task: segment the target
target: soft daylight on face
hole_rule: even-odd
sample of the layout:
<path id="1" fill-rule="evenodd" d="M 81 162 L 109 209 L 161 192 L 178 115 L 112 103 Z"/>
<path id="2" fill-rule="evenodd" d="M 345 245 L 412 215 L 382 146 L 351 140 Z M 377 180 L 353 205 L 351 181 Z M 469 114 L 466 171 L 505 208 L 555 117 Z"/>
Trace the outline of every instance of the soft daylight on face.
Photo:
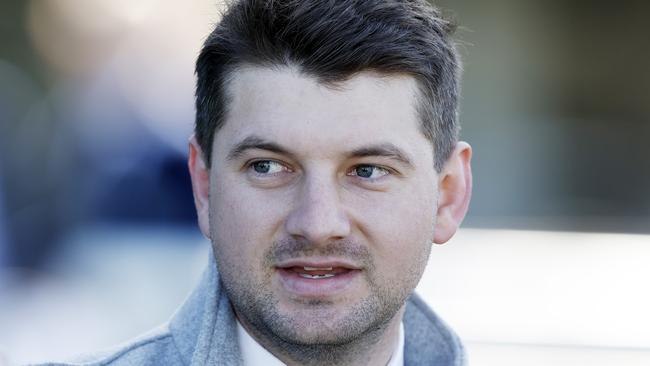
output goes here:
<path id="1" fill-rule="evenodd" d="M 274 68 L 245 67 L 235 72 L 228 89 L 232 98 L 224 127 L 216 133 L 210 177 L 210 232 L 220 272 L 236 313 L 244 325 L 258 338 L 278 337 L 286 342 L 301 344 L 327 344 L 344 343 L 377 328 L 389 325 L 421 277 L 430 251 L 435 220 L 437 181 L 431 143 L 421 134 L 415 109 L 416 83 L 412 77 L 403 75 L 383 76 L 371 73 L 361 73 L 334 87 L 328 87 L 290 67 Z"/>

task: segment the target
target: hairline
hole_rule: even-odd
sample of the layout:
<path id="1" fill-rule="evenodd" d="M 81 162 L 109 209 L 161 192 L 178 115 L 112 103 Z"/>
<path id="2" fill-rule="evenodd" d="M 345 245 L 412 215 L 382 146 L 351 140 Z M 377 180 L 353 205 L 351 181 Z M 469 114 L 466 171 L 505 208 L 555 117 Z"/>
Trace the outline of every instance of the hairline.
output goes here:
<path id="1" fill-rule="evenodd" d="M 204 155 L 209 170 L 215 150 L 214 146 L 217 134 L 225 125 L 228 119 L 233 95 L 231 86 L 237 72 L 249 69 L 257 69 L 280 70 L 287 67 L 303 76 L 315 79 L 317 83 L 333 90 L 341 90 L 343 83 L 361 74 L 369 74 L 380 78 L 403 75 L 412 78 L 417 84 L 413 91 L 413 109 L 419 124 L 418 128 L 420 132 L 430 143 L 433 154 L 434 169 L 439 173 L 439 167 L 434 135 L 441 132 L 433 130 L 430 136 L 426 128 L 427 124 L 434 128 L 436 122 L 428 111 L 433 104 L 425 96 L 426 82 L 416 74 L 408 71 L 392 72 L 387 72 L 372 68 L 368 68 L 348 74 L 336 79 L 328 80 L 314 73 L 307 71 L 297 63 L 288 60 L 284 62 L 244 61 L 235 62 L 224 67 L 220 88 L 223 96 L 223 112 L 221 120 L 214 128 L 211 134 L 212 141 L 206 141 L 210 146 L 210 156 Z M 453 144 L 457 143 L 457 137 L 455 137 Z M 444 161 L 449 160 L 446 156 Z"/>

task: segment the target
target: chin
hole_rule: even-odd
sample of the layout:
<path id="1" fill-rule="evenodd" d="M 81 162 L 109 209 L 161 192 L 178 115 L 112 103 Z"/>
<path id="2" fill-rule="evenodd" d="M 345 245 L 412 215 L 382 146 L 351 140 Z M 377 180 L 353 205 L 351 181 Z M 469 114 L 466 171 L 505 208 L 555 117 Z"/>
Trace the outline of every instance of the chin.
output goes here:
<path id="1" fill-rule="evenodd" d="M 364 300 L 356 304 L 334 304 L 321 300 L 312 301 L 299 307 L 278 312 L 280 316 L 270 319 L 268 326 L 275 335 L 289 343 L 304 345 L 338 345 L 347 344 L 373 331 L 383 329 L 397 311 L 392 312 L 392 316 L 386 316 L 387 314 L 381 312 L 373 301 Z"/>

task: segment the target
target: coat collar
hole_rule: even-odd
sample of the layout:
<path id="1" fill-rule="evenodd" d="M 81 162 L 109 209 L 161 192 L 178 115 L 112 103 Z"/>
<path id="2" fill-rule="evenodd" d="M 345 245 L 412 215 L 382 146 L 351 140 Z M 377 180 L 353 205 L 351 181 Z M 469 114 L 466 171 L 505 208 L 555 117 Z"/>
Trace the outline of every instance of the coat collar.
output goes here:
<path id="1" fill-rule="evenodd" d="M 173 317 L 170 323 L 170 329 L 175 343 L 185 364 L 193 366 L 206 365 L 241 365 L 241 358 L 237 338 L 233 336 L 236 332 L 236 321 L 234 313 L 219 278 L 216 262 L 211 252 L 208 265 L 202 276 L 200 283 L 183 305 Z"/>

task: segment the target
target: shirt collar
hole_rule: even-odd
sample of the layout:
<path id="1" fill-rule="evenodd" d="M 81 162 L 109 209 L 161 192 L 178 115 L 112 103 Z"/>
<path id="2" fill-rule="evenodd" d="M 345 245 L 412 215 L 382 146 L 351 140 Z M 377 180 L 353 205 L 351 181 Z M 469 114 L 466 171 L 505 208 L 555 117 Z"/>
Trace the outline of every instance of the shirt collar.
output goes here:
<path id="1" fill-rule="evenodd" d="M 254 340 L 240 323 L 237 319 L 237 335 L 242 358 L 243 360 L 243 366 L 253 366 L 257 365 L 276 366 L 285 366 L 285 364 Z"/>
<path id="2" fill-rule="evenodd" d="M 243 366 L 253 366 L 257 365 L 274 366 L 285 366 L 285 364 L 259 344 L 258 342 L 253 339 L 241 324 L 237 320 L 237 335 L 242 358 L 243 358 Z M 398 339 L 398 342 L 389 362 L 386 366 L 403 366 L 404 336 L 404 328 L 403 323 L 400 323 Z"/>
<path id="3" fill-rule="evenodd" d="M 387 366 L 404 366 L 404 343 L 405 345 L 404 338 L 405 340 L 404 331 L 404 326 L 403 322 L 400 322 L 399 332 L 398 339 L 398 343 L 396 349 L 395 349 Z"/>

